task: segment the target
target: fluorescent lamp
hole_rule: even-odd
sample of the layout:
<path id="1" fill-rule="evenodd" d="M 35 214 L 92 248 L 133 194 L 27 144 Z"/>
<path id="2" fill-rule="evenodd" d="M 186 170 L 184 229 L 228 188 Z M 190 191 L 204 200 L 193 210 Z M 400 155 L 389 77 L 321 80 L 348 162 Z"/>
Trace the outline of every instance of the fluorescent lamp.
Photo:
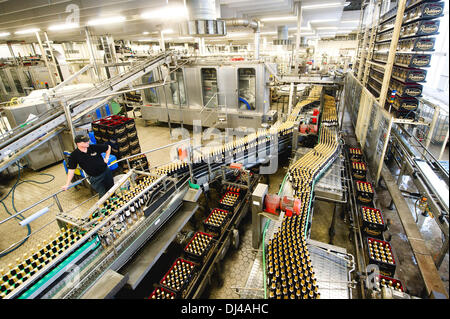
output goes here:
<path id="1" fill-rule="evenodd" d="M 145 31 L 141 34 L 146 35 L 150 34 L 148 33 L 150 32 Z"/>
<path id="2" fill-rule="evenodd" d="M 183 5 L 175 5 L 171 6 L 166 6 L 162 8 L 142 13 L 140 18 L 147 19 L 165 19 L 184 18 L 188 19 L 188 15 L 187 8 Z"/>
<path id="3" fill-rule="evenodd" d="M 32 33 L 40 31 L 40 29 L 38 28 L 31 28 L 33 29 L 28 29 L 16 31 L 15 34 L 19 34 L 19 35 Z"/>
<path id="4" fill-rule="evenodd" d="M 231 37 L 236 37 L 249 36 L 253 34 L 251 33 L 246 32 L 242 32 L 230 33 L 228 32 L 227 34 L 227 38 L 228 36 Z"/>
<path id="5" fill-rule="evenodd" d="M 334 7 L 345 6 L 345 4 L 343 4 L 340 2 L 336 2 L 332 3 L 322 4 L 310 5 L 302 6 L 302 9 L 307 10 L 319 9 L 324 8 L 329 8 Z"/>
<path id="6" fill-rule="evenodd" d="M 309 26 L 307 27 L 301 27 L 301 31 L 306 30 L 306 31 L 310 31 L 312 30 Z M 292 27 L 288 28 L 289 31 L 296 30 L 297 30 L 297 27 Z"/>
<path id="7" fill-rule="evenodd" d="M 112 17 L 102 18 L 95 19 L 88 21 L 87 25 L 90 26 L 94 26 L 108 24 L 120 23 L 125 21 L 127 19 L 123 16 L 116 16 Z"/>
<path id="8" fill-rule="evenodd" d="M 171 29 L 167 29 L 160 31 L 164 34 L 171 34 L 175 32 Z"/>
<path id="9" fill-rule="evenodd" d="M 295 20 L 298 18 L 295 16 L 286 16 L 282 17 L 273 17 L 261 18 L 260 21 L 265 22 L 276 21 L 291 20 Z"/>
<path id="10" fill-rule="evenodd" d="M 75 23 L 67 23 L 69 24 L 65 24 L 53 25 L 48 28 L 48 30 L 54 31 L 65 30 L 69 29 L 78 28 L 79 26 L 79 24 Z"/>
<path id="11" fill-rule="evenodd" d="M 337 19 L 321 19 L 317 20 L 310 20 L 309 23 L 320 23 L 331 22 L 335 22 L 339 20 Z"/>
<path id="12" fill-rule="evenodd" d="M 4 33 L 0 33 L 0 37 L 5 37 L 10 35 L 10 32 L 2 32 Z"/>

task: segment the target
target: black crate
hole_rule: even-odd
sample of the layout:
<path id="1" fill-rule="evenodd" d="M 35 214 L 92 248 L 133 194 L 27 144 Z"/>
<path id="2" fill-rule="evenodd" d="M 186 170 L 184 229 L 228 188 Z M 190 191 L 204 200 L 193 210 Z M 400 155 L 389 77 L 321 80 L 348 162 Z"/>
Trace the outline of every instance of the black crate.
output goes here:
<path id="1" fill-rule="evenodd" d="M 363 204 L 367 204 L 372 202 L 373 201 L 374 193 L 373 187 L 371 183 L 362 181 L 355 181 L 356 198 L 359 203 Z"/>
<path id="2" fill-rule="evenodd" d="M 383 233 L 386 229 L 386 225 L 382 214 L 380 210 L 372 207 L 364 206 L 360 206 L 360 218 L 363 232 L 367 235 L 379 239 L 383 239 Z"/>
<path id="3" fill-rule="evenodd" d="M 113 136 L 109 137 L 109 140 L 111 143 L 123 146 L 124 144 L 128 144 L 128 140 L 129 141 L 125 133 L 120 136 Z"/>
<path id="4" fill-rule="evenodd" d="M 175 293 L 160 286 L 159 286 L 155 288 L 155 289 L 150 295 L 147 299 L 174 299 L 176 298 L 176 294 Z"/>
<path id="5" fill-rule="evenodd" d="M 367 169 L 366 164 L 363 162 L 352 162 L 352 174 L 353 178 L 360 180 L 364 180 L 366 179 Z"/>
<path id="6" fill-rule="evenodd" d="M 361 149 L 357 148 L 349 148 L 349 153 L 351 162 L 352 161 L 361 162 L 363 158 L 362 152 Z"/>
<path id="7" fill-rule="evenodd" d="M 214 237 L 213 235 L 202 232 L 197 232 L 189 242 L 184 249 L 186 259 L 190 260 L 197 263 L 202 264 L 205 258 L 213 245 L 214 241 L 213 239 Z M 197 245 L 201 238 L 203 238 L 203 246 L 200 250 L 194 251 L 193 249 L 193 245 Z"/>
<path id="8" fill-rule="evenodd" d="M 399 291 L 404 292 L 405 292 L 405 288 L 400 280 L 386 276 L 382 275 L 379 275 L 378 277 L 379 281 L 378 282 L 380 289 L 384 286 L 387 287 L 392 288 Z"/>
<path id="9" fill-rule="evenodd" d="M 241 197 L 240 193 L 232 191 L 226 191 L 224 195 L 222 197 L 219 202 L 219 207 L 229 211 L 233 212 L 240 202 Z"/>
<path id="10" fill-rule="evenodd" d="M 378 239 L 371 237 L 366 238 L 367 257 L 367 264 L 376 264 L 379 268 L 380 274 L 391 277 L 393 277 L 395 273 L 396 267 L 396 260 L 391 246 L 388 242 Z M 378 249 L 379 254 L 377 257 L 375 247 L 379 247 L 383 247 L 385 254 L 381 254 L 380 249 Z M 383 261 L 382 256 L 387 256 L 388 251 L 393 260 L 390 263 L 387 257 Z"/>
<path id="11" fill-rule="evenodd" d="M 136 130 L 136 128 L 134 120 L 130 118 L 131 119 L 129 119 L 125 122 L 125 126 L 128 133 L 129 132 L 135 130 Z"/>
<path id="12" fill-rule="evenodd" d="M 193 262 L 186 260 L 182 258 L 177 258 L 170 268 L 168 272 L 164 276 L 159 283 L 162 287 L 168 290 L 173 292 L 176 296 L 181 298 L 185 297 L 186 289 L 195 276 L 197 269 L 197 264 Z M 177 287 L 169 281 L 170 275 L 174 272 L 176 265 L 184 265 L 190 267 L 184 269 L 190 269 L 186 273 L 187 278 L 181 280 L 181 284 Z"/>
<path id="13" fill-rule="evenodd" d="M 141 153 L 141 149 L 139 145 L 136 146 L 132 148 L 130 146 L 130 155 L 136 155 L 140 153 Z"/>
<path id="14" fill-rule="evenodd" d="M 132 130 L 127 130 L 127 134 L 126 132 L 128 139 L 134 139 L 138 138 L 137 132 L 136 129 L 130 129 Z"/>
<path id="15" fill-rule="evenodd" d="M 120 136 L 124 134 L 126 134 L 126 130 L 125 123 L 124 123 L 121 121 L 115 121 L 117 122 L 113 122 L 107 127 L 106 132 L 108 135 L 109 136 Z"/>
<path id="16" fill-rule="evenodd" d="M 226 225 L 232 214 L 228 211 L 223 209 L 218 208 L 214 208 L 208 216 L 203 222 L 204 228 L 206 232 L 211 234 L 216 238 L 220 236 L 224 230 Z M 219 219 L 219 222 L 214 222 L 213 219 L 216 219 L 214 218 Z"/>
<path id="17" fill-rule="evenodd" d="M 136 138 L 132 139 L 128 139 L 128 142 L 130 146 L 130 148 L 133 148 L 140 145 L 139 142 L 140 141 Z"/>

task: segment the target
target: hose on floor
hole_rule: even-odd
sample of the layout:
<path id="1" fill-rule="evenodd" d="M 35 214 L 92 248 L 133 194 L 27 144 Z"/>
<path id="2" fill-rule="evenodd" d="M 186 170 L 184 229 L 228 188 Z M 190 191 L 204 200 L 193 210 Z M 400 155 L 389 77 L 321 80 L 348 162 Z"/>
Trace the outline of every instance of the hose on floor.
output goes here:
<path id="1" fill-rule="evenodd" d="M 56 177 L 52 175 L 47 173 L 41 173 L 38 175 L 44 175 L 52 177 L 50 180 L 42 182 L 33 180 L 21 180 L 21 171 L 24 167 L 17 162 L 18 170 L 18 174 L 17 179 L 15 183 L 4 197 L 0 199 L 0 203 L 4 206 L 6 212 L 11 216 L 13 215 L 8 209 L 4 202 L 9 196 L 11 193 L 11 200 L 13 209 L 16 215 L 18 212 L 15 206 L 14 194 L 17 187 L 23 183 L 27 183 L 46 184 L 52 182 Z M 27 223 L 27 234 L 25 238 L 15 247 L 5 252 L 0 254 L 0 258 L 5 256 L 14 251 L 24 244 L 28 239 L 31 232 L 31 228 Z M 25 219 L 23 215 L 19 214 L 13 218 L 15 218 L 21 221 Z"/>

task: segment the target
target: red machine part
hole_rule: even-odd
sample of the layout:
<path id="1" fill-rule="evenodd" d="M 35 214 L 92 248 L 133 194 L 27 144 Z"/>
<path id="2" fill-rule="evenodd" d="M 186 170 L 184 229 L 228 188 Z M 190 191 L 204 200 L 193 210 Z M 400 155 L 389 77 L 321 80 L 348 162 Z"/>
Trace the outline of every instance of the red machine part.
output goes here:
<path id="1" fill-rule="evenodd" d="M 280 207 L 280 197 L 277 195 L 267 194 L 264 199 L 264 203 L 265 211 L 272 214 L 277 214 L 277 209 L 281 208 Z"/>

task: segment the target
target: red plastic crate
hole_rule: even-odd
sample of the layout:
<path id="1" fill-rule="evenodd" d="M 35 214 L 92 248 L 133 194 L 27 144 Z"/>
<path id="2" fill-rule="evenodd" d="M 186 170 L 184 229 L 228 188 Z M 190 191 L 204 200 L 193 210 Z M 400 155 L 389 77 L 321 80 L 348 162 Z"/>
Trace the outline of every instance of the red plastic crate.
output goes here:
<path id="1" fill-rule="evenodd" d="M 177 258 L 172 265 L 169 270 L 164 276 L 159 283 L 164 288 L 174 293 L 178 296 L 183 297 L 183 293 L 195 274 L 196 268 L 196 264 L 195 263 L 182 258 Z M 179 261 L 182 263 L 186 264 L 191 266 L 190 271 L 188 274 L 186 279 L 182 280 L 182 281 L 179 288 L 177 289 L 176 287 L 172 286 L 168 283 L 166 281 L 176 265 Z"/>
<path id="2" fill-rule="evenodd" d="M 211 248 L 214 241 L 213 240 L 213 235 L 207 233 L 201 232 L 196 232 L 184 249 L 185 254 L 187 259 L 191 260 L 194 262 L 202 262 L 204 258 L 208 253 Z M 189 249 L 190 245 L 201 235 L 203 235 L 209 237 L 209 241 L 206 246 L 200 254 L 196 254 L 193 252 L 189 251 Z"/>
<path id="3" fill-rule="evenodd" d="M 401 282 L 400 280 L 386 276 L 382 275 L 379 275 L 379 279 L 380 289 L 382 286 L 382 279 L 383 279 L 388 283 L 387 286 L 389 286 L 389 281 L 392 281 L 392 287 L 395 289 L 397 289 L 403 292 L 405 292 L 405 288 Z"/>
<path id="4" fill-rule="evenodd" d="M 366 242 L 367 248 L 368 264 L 375 264 L 379 266 L 380 272 L 383 276 L 384 275 L 391 277 L 394 275 L 396 267 L 396 260 L 391 246 L 388 242 L 374 238 L 368 237 Z M 386 262 L 379 258 L 375 257 L 375 249 L 373 249 L 373 253 L 370 252 L 370 243 L 375 243 L 375 242 L 383 245 L 384 249 L 385 250 L 389 251 L 392 257 L 392 263 L 389 263 L 386 259 Z"/>
<path id="5" fill-rule="evenodd" d="M 217 237 L 221 235 L 224 228 L 232 213 L 228 211 L 223 209 L 218 208 L 214 208 L 208 216 L 203 223 L 206 231 L 211 234 L 215 237 Z M 219 212 L 226 213 L 226 217 L 223 220 L 221 224 L 217 226 L 210 223 L 209 222 L 209 221 L 214 214 L 218 214 L 216 213 Z"/>
<path id="6" fill-rule="evenodd" d="M 147 299 L 174 299 L 176 298 L 176 294 L 173 292 L 162 287 L 157 287 L 150 295 Z"/>

